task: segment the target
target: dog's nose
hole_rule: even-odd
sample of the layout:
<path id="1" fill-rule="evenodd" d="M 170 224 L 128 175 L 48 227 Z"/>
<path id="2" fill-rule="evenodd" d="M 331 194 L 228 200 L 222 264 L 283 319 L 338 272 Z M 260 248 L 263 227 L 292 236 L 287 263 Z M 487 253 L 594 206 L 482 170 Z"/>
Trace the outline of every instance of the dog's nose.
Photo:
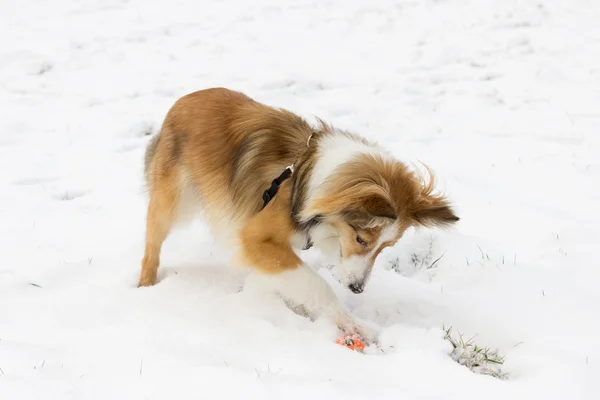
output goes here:
<path id="1" fill-rule="evenodd" d="M 362 293 L 364 289 L 364 285 L 361 283 L 353 283 L 352 285 L 351 283 L 348 287 L 352 292 L 357 294 Z"/>

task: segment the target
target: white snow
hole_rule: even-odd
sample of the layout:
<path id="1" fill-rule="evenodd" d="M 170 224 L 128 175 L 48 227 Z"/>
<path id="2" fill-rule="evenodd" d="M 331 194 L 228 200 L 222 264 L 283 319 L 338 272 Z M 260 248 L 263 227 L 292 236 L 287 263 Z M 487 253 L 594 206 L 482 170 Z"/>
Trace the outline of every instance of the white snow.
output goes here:
<path id="1" fill-rule="evenodd" d="M 282 399 L 600 399 L 600 263 L 598 259 L 600 232 L 600 5 L 594 0 L 503 1 L 489 0 L 276 1 L 6 0 L 0 10 L 0 399 Z M 381 327 L 381 350 L 370 348 L 362 355 L 334 344 L 340 332 L 324 318 L 313 322 L 290 311 L 280 300 L 249 285 L 240 291 L 245 275 L 224 265 L 224 256 L 200 221 L 176 232 L 165 244 L 158 286 L 136 289 L 143 246 L 146 199 L 142 182 L 143 150 L 174 100 L 190 91 L 221 85 L 244 92 L 258 100 L 326 121 L 375 140 L 403 160 L 430 164 L 463 218 L 454 230 L 411 230 L 396 246 L 380 255 L 365 293 L 356 296 L 337 282 L 329 268 L 320 269 L 347 307 L 359 317 Z M 452 360 L 443 325 L 505 355 L 506 381 L 476 374 Z M 306 259 L 318 262 L 312 249 Z"/>

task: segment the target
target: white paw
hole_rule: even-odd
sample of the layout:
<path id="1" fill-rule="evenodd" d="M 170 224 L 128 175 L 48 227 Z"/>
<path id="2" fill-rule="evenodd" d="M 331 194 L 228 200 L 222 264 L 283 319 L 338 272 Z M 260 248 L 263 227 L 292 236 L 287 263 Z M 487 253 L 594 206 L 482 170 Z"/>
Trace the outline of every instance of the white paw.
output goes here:
<path id="1" fill-rule="evenodd" d="M 334 317 L 334 321 L 343 332 L 347 335 L 356 335 L 362 339 L 367 344 L 376 344 L 378 341 L 379 332 L 380 331 L 366 322 L 359 319 L 353 316 L 348 312 L 342 312 L 335 316 Z"/>

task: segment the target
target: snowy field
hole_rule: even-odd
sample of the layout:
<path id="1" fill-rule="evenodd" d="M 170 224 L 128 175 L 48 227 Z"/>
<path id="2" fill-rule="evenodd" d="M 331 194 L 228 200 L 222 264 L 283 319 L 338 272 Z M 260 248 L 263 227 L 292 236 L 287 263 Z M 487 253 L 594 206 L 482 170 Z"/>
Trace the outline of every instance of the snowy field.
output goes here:
<path id="1" fill-rule="evenodd" d="M 3 0 L 0 4 L 0 382 L 0 400 L 51 399 L 600 399 L 600 50 L 600 4 L 595 0 L 419 0 L 383 1 L 302 0 L 286 4 L 281 1 Z M 293 313 L 277 298 L 244 285 L 245 272 L 233 270 L 200 221 L 176 232 L 165 244 L 158 286 L 136 289 L 143 248 L 146 199 L 142 179 L 143 149 L 175 100 L 186 93 L 216 85 L 242 91 L 261 102 L 290 109 L 314 122 L 314 115 L 379 142 L 403 160 L 428 162 L 457 206 L 461 221 L 453 231 L 413 230 L 379 257 L 370 284 L 359 296 L 342 287 L 327 267 L 320 270 L 349 309 L 381 328 L 381 345 L 356 354 L 333 343 L 341 333 L 325 318 L 312 322 Z M 506 358 L 501 368 L 506 380 L 475 373 L 452 360 L 442 327 L 451 327 L 479 346 L 497 350 Z M 310 250 L 305 257 L 317 264 L 318 258 Z"/>

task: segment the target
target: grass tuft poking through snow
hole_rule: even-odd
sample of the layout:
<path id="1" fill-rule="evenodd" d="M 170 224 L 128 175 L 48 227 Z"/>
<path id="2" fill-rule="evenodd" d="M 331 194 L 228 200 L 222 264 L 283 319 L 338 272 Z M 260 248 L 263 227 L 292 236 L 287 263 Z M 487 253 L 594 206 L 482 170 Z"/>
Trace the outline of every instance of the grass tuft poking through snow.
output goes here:
<path id="1" fill-rule="evenodd" d="M 508 374 L 502 371 L 501 367 L 504 363 L 504 357 L 499 355 L 498 351 L 488 348 L 482 348 L 473 343 L 473 337 L 465 342 L 462 333 L 453 334 L 452 327 L 442 329 L 445 331 L 444 339 L 451 343 L 453 349 L 450 355 L 452 359 L 476 373 L 492 376 L 501 379 L 508 379 Z"/>

